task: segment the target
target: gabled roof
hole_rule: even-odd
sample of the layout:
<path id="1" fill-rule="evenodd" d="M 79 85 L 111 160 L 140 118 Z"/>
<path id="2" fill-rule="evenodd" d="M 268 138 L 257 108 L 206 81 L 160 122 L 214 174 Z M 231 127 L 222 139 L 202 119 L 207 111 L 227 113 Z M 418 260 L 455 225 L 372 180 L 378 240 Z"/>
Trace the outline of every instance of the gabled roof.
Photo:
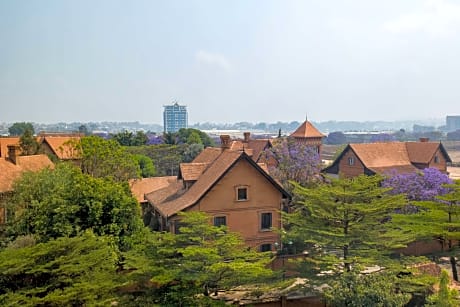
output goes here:
<path id="1" fill-rule="evenodd" d="M 33 155 L 31 156 L 20 156 L 16 157 L 17 161 L 16 164 L 4 158 L 0 158 L 0 193 L 5 192 L 12 191 L 14 181 L 20 177 L 23 172 L 30 171 L 34 172 L 38 171 L 47 167 L 53 168 L 54 165 L 49 158 L 45 155 Z"/>
<path id="2" fill-rule="evenodd" d="M 137 179 L 133 179 L 129 180 L 129 185 L 132 193 L 140 203 L 145 201 L 144 194 L 161 189 L 168 186 L 171 183 L 177 180 L 176 176 L 166 176 L 164 177 L 156 177 Z"/>
<path id="3" fill-rule="evenodd" d="M 447 152 L 442 143 L 434 142 L 406 142 L 408 154 L 412 163 L 429 163 L 433 158 L 438 150 L 440 149 L 444 156 L 447 162 L 452 162 Z"/>
<path id="4" fill-rule="evenodd" d="M 376 143 L 350 144 L 345 148 L 340 156 L 328 167 L 322 170 L 326 172 L 329 170 L 336 169 L 338 164 L 342 158 L 344 154 L 350 150 L 354 152 L 357 157 L 367 169 L 374 173 L 380 173 L 380 174 L 392 172 L 403 173 L 409 173 L 419 170 L 413 165 L 419 163 L 427 164 L 431 161 L 438 149 L 443 153 L 447 162 L 452 162 L 446 151 L 441 143 L 431 142 L 386 142 L 384 143 Z"/>
<path id="5" fill-rule="evenodd" d="M 315 127 L 308 121 L 307 120 L 301 124 L 290 136 L 296 138 L 322 138 L 326 136 L 323 134 Z"/>
<path id="6" fill-rule="evenodd" d="M 183 210 L 197 203 L 238 161 L 243 160 L 247 161 L 276 187 L 284 196 L 289 197 L 289 193 L 282 188 L 268 173 L 253 161 L 245 152 L 228 150 L 223 150 L 220 154 L 204 171 L 194 184 L 187 190 L 173 189 L 160 192 L 164 192 L 164 202 L 155 202 L 153 198 L 155 195 L 147 195 L 147 199 L 153 202 L 155 209 L 159 211 L 162 215 L 166 217 L 174 215 Z"/>
<path id="7" fill-rule="evenodd" d="M 180 167 L 179 172 L 178 179 L 182 179 L 185 181 L 196 181 L 201 175 L 209 165 L 209 163 L 180 163 Z"/>
<path id="8" fill-rule="evenodd" d="M 55 155 L 61 160 L 65 160 L 80 159 L 80 152 L 74 148 L 73 142 L 80 142 L 81 138 L 78 134 L 78 136 L 47 136 L 43 137 L 42 142 L 47 143 Z"/>

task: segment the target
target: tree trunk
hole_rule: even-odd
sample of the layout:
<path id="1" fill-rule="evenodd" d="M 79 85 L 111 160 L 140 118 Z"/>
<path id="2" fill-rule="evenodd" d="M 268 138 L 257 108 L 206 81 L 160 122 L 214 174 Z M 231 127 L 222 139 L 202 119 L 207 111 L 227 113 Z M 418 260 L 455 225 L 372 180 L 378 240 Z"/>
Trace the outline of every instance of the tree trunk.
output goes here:
<path id="1" fill-rule="evenodd" d="M 451 263 L 453 279 L 456 281 L 459 281 L 458 277 L 457 266 L 455 256 L 451 256 L 450 259 L 450 263 Z"/>
<path id="2" fill-rule="evenodd" d="M 350 263 L 347 262 L 348 254 L 348 245 L 344 245 L 343 248 L 343 252 L 344 264 L 346 272 L 350 272 L 351 270 Z"/>

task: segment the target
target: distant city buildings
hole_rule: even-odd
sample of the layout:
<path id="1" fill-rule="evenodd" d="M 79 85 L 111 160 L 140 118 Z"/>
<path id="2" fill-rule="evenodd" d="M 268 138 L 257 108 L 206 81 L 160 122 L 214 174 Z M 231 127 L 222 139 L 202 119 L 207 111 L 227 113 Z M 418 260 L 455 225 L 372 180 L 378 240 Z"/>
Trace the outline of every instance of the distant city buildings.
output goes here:
<path id="1" fill-rule="evenodd" d="M 446 129 L 448 132 L 453 131 L 460 130 L 460 116 L 446 116 Z"/>
<path id="2" fill-rule="evenodd" d="M 179 105 L 176 101 L 171 105 L 164 106 L 163 120 L 164 122 L 164 133 L 170 133 L 177 132 L 179 129 L 188 127 L 188 115 L 187 110 L 185 105 Z"/>

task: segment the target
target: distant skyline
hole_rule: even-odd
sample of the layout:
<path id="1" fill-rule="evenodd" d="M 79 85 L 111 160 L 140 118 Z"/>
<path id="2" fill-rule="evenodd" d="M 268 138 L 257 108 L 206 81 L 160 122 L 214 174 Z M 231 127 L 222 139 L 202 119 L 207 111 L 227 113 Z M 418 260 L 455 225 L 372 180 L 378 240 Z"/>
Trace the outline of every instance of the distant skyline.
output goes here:
<path id="1" fill-rule="evenodd" d="M 280 122 L 304 121 L 306 113 L 311 121 L 437 120 L 460 113 L 460 58 L 460 1 L 449 0 L 327 1 L 280 0 L 226 1 L 202 0 L 162 1 L 68 0 L 16 1 L 0 1 L 0 122 L 30 121 L 39 123 L 109 121 L 133 121 L 162 124 L 163 105 L 171 104 L 175 100 L 187 106 L 190 124 L 201 122 Z"/>

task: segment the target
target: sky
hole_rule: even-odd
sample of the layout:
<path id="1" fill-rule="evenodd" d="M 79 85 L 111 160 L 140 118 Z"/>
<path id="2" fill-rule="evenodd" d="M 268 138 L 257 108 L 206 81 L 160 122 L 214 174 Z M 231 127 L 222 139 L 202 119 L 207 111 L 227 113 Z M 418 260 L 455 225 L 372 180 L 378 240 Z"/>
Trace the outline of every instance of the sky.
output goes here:
<path id="1" fill-rule="evenodd" d="M 460 0 L 296 0 L 220 0 L 144 1 L 90 0 L 68 1 L 64 0 L 22 1 L 0 0 L 0 122 L 31 121 L 40 123 L 106 121 L 137 121 L 145 123 L 162 123 L 163 106 L 175 101 L 188 106 L 189 123 L 208 122 L 230 123 L 245 121 L 253 122 L 302 121 L 306 117 L 317 122 L 332 120 L 347 121 L 435 119 L 460 113 Z"/>

